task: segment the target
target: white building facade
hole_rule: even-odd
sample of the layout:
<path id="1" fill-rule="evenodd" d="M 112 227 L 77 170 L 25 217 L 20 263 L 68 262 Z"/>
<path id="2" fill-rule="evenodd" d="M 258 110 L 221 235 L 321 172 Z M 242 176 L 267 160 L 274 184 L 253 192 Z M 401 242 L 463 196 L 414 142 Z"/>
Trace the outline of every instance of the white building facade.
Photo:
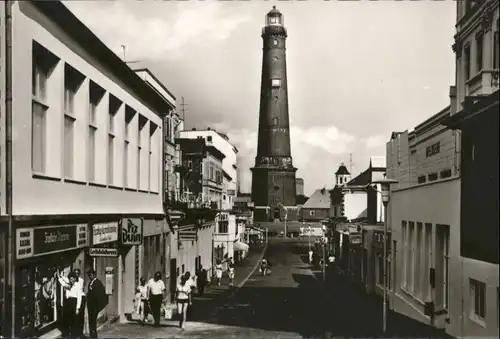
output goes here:
<path id="1" fill-rule="evenodd" d="M 470 192 L 470 187 L 479 186 L 481 190 L 475 195 L 465 193 L 461 195 L 462 199 L 462 235 L 480 234 L 486 239 L 486 243 L 475 238 L 471 244 L 467 239 L 458 239 L 460 259 L 459 266 L 461 275 L 456 277 L 460 283 L 461 320 L 456 324 L 454 331 L 464 337 L 498 337 L 499 317 L 499 293 L 498 234 L 498 216 L 498 199 L 495 209 L 488 210 L 487 215 L 482 215 L 481 206 L 494 203 L 498 196 L 498 192 L 489 192 L 494 188 L 498 188 L 498 184 L 485 182 L 477 184 L 481 178 L 498 181 L 498 170 L 490 164 L 478 166 L 482 159 L 498 159 L 498 126 L 498 101 L 500 62 L 499 43 L 499 2 L 494 0 L 478 1 L 465 0 L 457 3 L 457 16 L 455 42 L 453 49 L 456 55 L 456 99 L 453 103 L 452 119 L 463 120 L 456 132 L 461 136 L 462 154 L 461 164 L 469 171 L 462 167 L 462 192 Z M 483 101 L 496 96 L 496 106 L 489 104 L 489 108 L 481 107 Z M 478 128 L 479 124 L 497 128 L 486 132 L 484 128 Z M 463 205 L 469 199 L 477 200 L 475 206 Z M 488 230 L 497 230 L 487 232 L 476 228 L 476 223 Z M 495 173 L 486 173 L 489 168 Z M 481 154 L 479 149 L 487 150 Z M 488 184 L 493 187 L 481 187 Z"/>
<path id="2" fill-rule="evenodd" d="M 183 138 L 192 138 L 191 139 L 200 137 L 204 138 L 207 145 L 209 146 L 213 146 L 225 156 L 222 162 L 223 178 L 223 184 L 225 191 L 222 197 L 223 210 L 231 210 L 237 193 L 238 183 L 238 164 L 237 157 L 238 151 L 236 147 L 232 145 L 228 137 L 224 134 L 211 129 L 201 130 L 192 129 L 194 130 L 184 131 L 180 132 L 180 137 Z"/>
<path id="3" fill-rule="evenodd" d="M 62 2 L 14 1 L 2 7 L 0 22 L 4 34 L 0 34 L 1 45 L 6 46 L 6 38 L 10 39 L 11 47 L 2 52 L 2 71 L 8 66 L 10 78 L 2 77 L 0 92 L 12 95 L 11 106 L 1 102 L 1 158 L 0 211 L 2 218 L 0 229 L 1 238 L 6 238 L 8 227 L 2 220 L 11 220 L 12 234 L 16 244 L 11 257 L 1 259 L 2 297 L 7 295 L 7 285 L 12 285 L 12 303 L 0 299 L 1 315 L 7 319 L 0 319 L 2 335 L 9 337 L 50 337 L 57 333 L 62 321 L 56 306 L 62 303 L 63 289 L 54 279 L 54 274 L 58 269 L 65 274 L 78 267 L 83 272 L 93 268 L 101 280 L 106 282 L 109 304 L 100 314 L 99 320 L 110 320 L 122 317 L 125 311 L 123 300 L 134 293 L 135 286 L 129 286 L 122 281 L 136 281 L 140 270 L 136 256 L 142 244 L 142 220 L 163 220 L 163 115 L 173 109 L 67 9 Z M 40 307 L 39 301 L 46 284 L 52 285 L 49 307 Z M 15 270 L 9 273 L 5 268 L 10 260 L 15 261 Z"/>
<path id="4" fill-rule="evenodd" d="M 440 123 L 450 116 L 449 106 L 420 124 L 412 131 L 394 133 L 387 145 L 387 177 L 398 181 L 392 188 L 390 203 L 388 209 L 388 220 L 392 233 L 392 251 L 391 292 L 391 306 L 393 310 L 422 322 L 444 330 L 454 336 L 460 336 L 463 310 L 462 299 L 462 266 L 460 258 L 460 170 L 459 164 L 460 145 L 455 132 Z M 426 312 L 426 306 L 434 306 L 434 312 Z"/>

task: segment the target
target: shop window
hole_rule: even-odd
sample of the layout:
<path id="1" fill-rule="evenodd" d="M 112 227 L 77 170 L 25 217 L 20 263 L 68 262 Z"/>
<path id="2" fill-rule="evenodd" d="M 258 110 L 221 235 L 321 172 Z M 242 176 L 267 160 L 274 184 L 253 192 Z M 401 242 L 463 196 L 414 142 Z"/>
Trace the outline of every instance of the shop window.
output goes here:
<path id="1" fill-rule="evenodd" d="M 59 268 L 61 274 L 67 276 L 72 269 L 71 265 L 65 266 L 61 266 L 54 264 L 50 261 L 42 261 L 33 265 L 22 267 L 19 270 L 16 295 L 17 323 L 16 333 L 22 337 L 30 337 L 43 332 L 44 328 L 55 323 L 60 317 L 63 300 L 63 289 L 58 282 L 55 274 Z"/>

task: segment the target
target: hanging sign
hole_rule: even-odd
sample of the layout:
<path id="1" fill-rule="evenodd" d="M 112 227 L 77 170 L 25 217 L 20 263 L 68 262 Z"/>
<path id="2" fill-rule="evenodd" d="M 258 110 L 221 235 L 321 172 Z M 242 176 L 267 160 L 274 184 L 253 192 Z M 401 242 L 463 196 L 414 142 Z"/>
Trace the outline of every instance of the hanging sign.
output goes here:
<path id="1" fill-rule="evenodd" d="M 89 256 L 96 257 L 117 257 L 119 253 L 118 254 L 118 249 L 114 248 L 96 247 L 91 247 L 88 252 Z"/>
<path id="2" fill-rule="evenodd" d="M 120 222 L 121 227 L 120 234 L 120 240 L 121 244 L 130 246 L 134 245 L 138 245 L 142 244 L 143 240 L 143 220 L 141 219 L 140 223 L 136 224 L 129 219 L 125 219 Z"/>
<path id="3" fill-rule="evenodd" d="M 109 223 L 98 223 L 92 224 L 92 245 L 96 245 L 101 244 L 117 241 L 118 239 L 118 222 L 111 222 Z"/>

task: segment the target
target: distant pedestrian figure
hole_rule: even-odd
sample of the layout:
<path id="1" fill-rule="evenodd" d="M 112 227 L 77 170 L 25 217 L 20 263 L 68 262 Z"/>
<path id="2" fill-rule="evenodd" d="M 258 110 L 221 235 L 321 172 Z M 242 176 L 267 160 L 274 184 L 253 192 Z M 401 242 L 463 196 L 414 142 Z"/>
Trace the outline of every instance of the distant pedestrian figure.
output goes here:
<path id="1" fill-rule="evenodd" d="M 311 248 L 308 253 L 309 257 L 309 264 L 312 264 L 313 260 L 313 252 Z"/>
<path id="2" fill-rule="evenodd" d="M 217 263 L 215 267 L 215 271 L 217 283 L 218 286 L 222 285 L 221 284 L 221 282 L 223 270 L 223 266 L 220 261 L 217 261 Z"/>
<path id="3" fill-rule="evenodd" d="M 197 286 L 198 292 L 200 296 L 203 296 L 204 290 L 205 287 L 208 281 L 208 278 L 207 271 L 202 267 L 201 266 L 197 276 Z"/>
<path id="4" fill-rule="evenodd" d="M 181 277 L 180 283 L 176 286 L 176 294 L 177 308 L 179 319 L 179 327 L 184 330 L 184 324 L 186 320 L 188 306 L 192 305 L 191 304 L 191 287 L 188 285 L 186 276 L 185 275 Z"/>
<path id="5" fill-rule="evenodd" d="M 232 287 L 234 286 L 235 270 L 234 266 L 231 262 L 229 265 L 228 272 L 229 282 L 229 286 Z"/>
<path id="6" fill-rule="evenodd" d="M 151 312 L 153 316 L 154 320 L 154 324 L 157 328 L 160 324 L 161 309 L 163 300 L 163 294 L 165 290 L 165 285 L 161 278 L 161 272 L 157 271 L 154 276 L 155 277 L 149 280 L 148 287 L 148 296 L 150 304 Z"/>

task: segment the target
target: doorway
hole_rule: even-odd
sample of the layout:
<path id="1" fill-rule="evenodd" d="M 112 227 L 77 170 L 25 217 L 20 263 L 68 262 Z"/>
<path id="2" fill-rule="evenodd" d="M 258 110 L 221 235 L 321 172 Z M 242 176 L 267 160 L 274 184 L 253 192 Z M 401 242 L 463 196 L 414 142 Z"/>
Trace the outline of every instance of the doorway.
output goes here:
<path id="1" fill-rule="evenodd" d="M 177 260 L 175 259 L 171 259 L 170 262 L 170 292 L 171 300 L 175 300 L 176 289 L 177 281 Z"/>
<path id="2" fill-rule="evenodd" d="M 273 219 L 278 220 L 280 219 L 280 210 L 281 209 L 278 208 L 274 209 L 273 215 Z"/>

